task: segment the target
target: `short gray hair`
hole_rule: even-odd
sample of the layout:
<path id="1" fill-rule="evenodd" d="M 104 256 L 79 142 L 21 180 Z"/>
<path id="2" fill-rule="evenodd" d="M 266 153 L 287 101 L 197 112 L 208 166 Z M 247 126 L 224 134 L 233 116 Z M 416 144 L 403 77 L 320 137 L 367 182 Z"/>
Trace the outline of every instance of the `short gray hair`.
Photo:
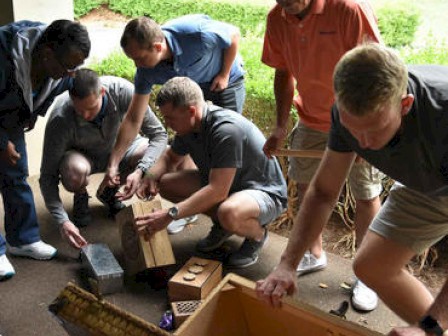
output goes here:
<path id="1" fill-rule="evenodd" d="M 201 89 L 198 84 L 189 78 L 185 77 L 174 77 L 166 82 L 162 87 L 159 92 L 156 99 L 156 106 L 163 106 L 168 103 L 171 103 L 175 107 L 185 107 L 204 103 L 204 98 L 203 93 Z"/>

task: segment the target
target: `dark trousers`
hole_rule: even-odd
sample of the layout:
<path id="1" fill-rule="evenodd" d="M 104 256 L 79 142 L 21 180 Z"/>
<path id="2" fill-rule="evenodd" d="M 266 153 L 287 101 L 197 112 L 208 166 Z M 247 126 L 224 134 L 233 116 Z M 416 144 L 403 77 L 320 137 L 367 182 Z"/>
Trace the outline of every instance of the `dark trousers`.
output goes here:
<path id="1" fill-rule="evenodd" d="M 224 90 L 220 92 L 213 92 L 209 90 L 211 83 L 201 83 L 201 87 L 204 94 L 205 101 L 212 101 L 214 105 L 237 112 L 237 113 L 242 114 L 246 95 L 245 83 L 243 77 L 231 84 Z"/>
<path id="2" fill-rule="evenodd" d="M 25 138 L 23 130 L 18 130 L 8 135 L 10 139 L 14 144 L 21 157 L 21 158 L 14 167 L 0 159 L 0 190 L 3 200 L 5 216 L 4 223 L 6 235 L 6 239 L 11 246 L 16 246 L 33 243 L 40 240 L 39 229 L 34 200 L 31 188 L 27 182 L 28 172 L 28 165 Z M 5 254 L 6 248 L 6 241 L 0 234 L 0 255 Z"/>

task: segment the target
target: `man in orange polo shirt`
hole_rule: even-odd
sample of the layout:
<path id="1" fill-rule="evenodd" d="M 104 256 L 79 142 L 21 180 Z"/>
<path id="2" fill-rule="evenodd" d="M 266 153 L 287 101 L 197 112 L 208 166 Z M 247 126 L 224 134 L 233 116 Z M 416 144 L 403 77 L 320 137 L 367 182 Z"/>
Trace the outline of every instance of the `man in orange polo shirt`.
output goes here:
<path id="1" fill-rule="evenodd" d="M 298 111 L 300 121 L 294 128 L 291 137 L 291 149 L 322 150 L 326 147 L 330 125 L 330 113 L 334 98 L 332 77 L 335 66 L 344 53 L 365 41 L 380 42 L 380 36 L 373 11 L 368 3 L 362 0 L 277 0 L 277 5 L 268 13 L 262 60 L 266 65 L 275 68 L 274 91 L 276 102 L 277 124 L 264 147 L 265 154 L 270 156 L 273 150 L 281 147 L 287 135 L 287 125 L 292 103 Z M 379 196 L 381 189 L 380 173 L 373 167 L 364 162 L 360 162 L 354 166 L 350 175 L 350 183 L 356 202 L 355 220 L 357 243 L 360 243 L 371 221 L 380 208 Z M 310 181 L 319 165 L 319 159 L 291 158 L 288 175 L 298 183 L 299 197 L 303 197 Z M 305 254 L 297 269 L 298 274 L 308 273 L 325 268 L 327 264 L 326 255 L 322 248 L 322 235 Z M 367 311 L 375 309 L 378 301 L 376 293 L 357 280 L 353 289 L 352 303 L 356 309 Z M 295 87 L 299 94 L 294 97 Z"/>

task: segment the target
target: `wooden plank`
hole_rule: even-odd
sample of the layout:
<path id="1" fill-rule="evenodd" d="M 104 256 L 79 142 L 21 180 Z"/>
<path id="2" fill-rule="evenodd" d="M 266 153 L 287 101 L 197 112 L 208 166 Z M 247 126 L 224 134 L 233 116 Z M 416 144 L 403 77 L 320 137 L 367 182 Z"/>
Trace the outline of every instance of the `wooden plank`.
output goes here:
<path id="1" fill-rule="evenodd" d="M 322 158 L 324 151 L 314 150 L 304 150 L 284 149 L 275 149 L 272 153 L 272 155 L 279 156 L 297 157 L 302 158 L 314 158 L 318 159 Z"/>

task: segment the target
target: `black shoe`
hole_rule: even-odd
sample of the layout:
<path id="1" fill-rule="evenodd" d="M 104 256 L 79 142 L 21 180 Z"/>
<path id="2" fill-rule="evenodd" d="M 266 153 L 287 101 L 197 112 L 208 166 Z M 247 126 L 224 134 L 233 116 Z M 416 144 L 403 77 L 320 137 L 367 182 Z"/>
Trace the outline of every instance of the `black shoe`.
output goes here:
<path id="1" fill-rule="evenodd" d="M 121 201 L 117 200 L 117 199 L 115 195 L 118 191 L 118 187 L 110 188 L 112 187 L 105 187 L 102 193 L 100 194 L 97 193 L 97 197 L 100 201 L 102 203 L 107 206 L 111 215 L 114 216 L 120 211 L 124 208 L 126 207 Z"/>
<path id="2" fill-rule="evenodd" d="M 73 212 L 73 220 L 74 224 L 78 227 L 85 227 L 90 223 L 92 219 L 89 208 L 88 204 L 89 196 L 87 192 L 82 193 L 74 193 Z"/>
<path id="3" fill-rule="evenodd" d="M 235 268 L 244 268 L 254 264 L 258 261 L 259 252 L 268 239 L 268 231 L 265 229 L 264 235 L 262 241 L 254 241 L 256 240 L 246 238 L 243 243 L 239 249 L 228 256 L 226 263 L 227 266 Z"/>

